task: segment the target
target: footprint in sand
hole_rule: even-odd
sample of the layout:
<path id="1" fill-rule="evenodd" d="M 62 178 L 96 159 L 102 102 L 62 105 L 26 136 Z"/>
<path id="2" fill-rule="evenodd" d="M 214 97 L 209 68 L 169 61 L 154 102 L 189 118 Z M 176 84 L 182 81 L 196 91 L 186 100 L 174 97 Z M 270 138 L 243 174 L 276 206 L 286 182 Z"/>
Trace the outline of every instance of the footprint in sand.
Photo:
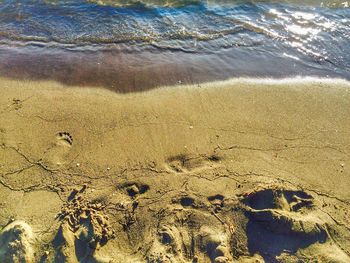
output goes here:
<path id="1" fill-rule="evenodd" d="M 303 191 L 298 191 L 279 189 L 264 189 L 246 194 L 242 201 L 245 206 L 249 220 L 247 226 L 248 248 L 251 254 L 259 253 L 267 262 L 275 262 L 277 257 L 286 252 L 294 254 L 300 249 L 305 248 L 315 243 L 325 243 L 328 237 L 326 223 L 314 207 L 314 200 L 312 196 Z"/>
<path id="2" fill-rule="evenodd" d="M 192 208 L 191 204 L 197 202 L 189 197 L 185 199 L 183 197 L 179 200 L 185 209 L 169 208 L 162 219 L 160 219 L 156 234 L 157 238 L 153 242 L 151 249 L 148 252 L 147 258 L 148 262 L 213 262 L 217 263 L 232 262 L 232 257 L 230 251 L 230 235 L 221 222 L 210 213 Z"/>
<path id="3" fill-rule="evenodd" d="M 61 221 L 61 225 L 53 243 L 53 244 L 56 249 L 55 262 L 99 262 L 104 260 L 97 261 L 96 258 L 95 251 L 106 244 L 110 239 L 114 238 L 114 232 L 109 223 L 109 217 L 104 213 L 105 206 L 101 203 L 93 203 L 85 199 L 75 190 L 69 197 L 67 202 L 58 217 Z"/>
<path id="4" fill-rule="evenodd" d="M 33 233 L 31 228 L 28 224 L 23 221 L 14 221 L 5 227 L 0 233 L 0 256 L 1 262 L 24 262 L 29 263 L 34 262 L 34 255 L 32 246 L 33 238 Z"/>
<path id="5" fill-rule="evenodd" d="M 213 208 L 213 211 L 216 213 L 220 211 L 221 211 L 224 206 L 224 196 L 220 194 L 216 194 L 218 195 L 210 196 L 209 195 L 208 200 Z"/>
<path id="6" fill-rule="evenodd" d="M 52 146 L 44 153 L 43 163 L 49 167 L 52 168 L 56 168 L 67 163 L 69 158 L 68 158 L 70 150 L 73 145 L 73 139 L 71 135 L 67 132 L 58 132 Z"/>
<path id="7" fill-rule="evenodd" d="M 127 182 L 118 187 L 120 189 L 126 192 L 128 196 L 132 198 L 136 198 L 138 196 L 146 193 L 150 188 L 148 185 L 140 183 L 141 182 Z"/>
<path id="8" fill-rule="evenodd" d="M 208 156 L 204 155 L 198 156 L 194 156 L 186 154 L 180 154 L 178 155 L 169 157 L 166 162 L 166 168 L 170 171 L 176 173 L 183 173 L 195 171 L 204 169 L 208 169 L 216 167 L 220 162 L 222 158 L 215 154 Z"/>
<path id="9" fill-rule="evenodd" d="M 73 143 L 73 139 L 71 135 L 67 132 L 60 132 L 56 134 L 56 139 L 60 142 L 68 143 L 71 147 Z"/>

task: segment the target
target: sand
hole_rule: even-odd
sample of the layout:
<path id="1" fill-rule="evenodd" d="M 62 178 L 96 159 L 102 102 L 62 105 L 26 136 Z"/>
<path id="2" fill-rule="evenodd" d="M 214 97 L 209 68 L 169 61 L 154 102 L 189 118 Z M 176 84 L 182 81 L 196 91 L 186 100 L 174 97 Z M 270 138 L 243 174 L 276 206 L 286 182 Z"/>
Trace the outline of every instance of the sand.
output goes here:
<path id="1" fill-rule="evenodd" d="M 189 86 L 165 87 L 145 92 L 129 94 L 118 94 L 104 89 L 67 87 L 55 82 L 36 82 L 1 79 L 0 116 L 0 262 L 267 262 L 350 262 L 350 158 L 350 83 L 339 80 L 293 79 L 277 81 L 240 79 Z"/>

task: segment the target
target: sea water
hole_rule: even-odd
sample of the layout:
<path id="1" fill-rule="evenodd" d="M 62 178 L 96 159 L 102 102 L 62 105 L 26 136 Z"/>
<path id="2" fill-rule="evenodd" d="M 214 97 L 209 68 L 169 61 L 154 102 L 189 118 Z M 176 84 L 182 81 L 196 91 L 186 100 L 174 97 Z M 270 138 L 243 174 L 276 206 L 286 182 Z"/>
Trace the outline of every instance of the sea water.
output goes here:
<path id="1" fill-rule="evenodd" d="M 334 77 L 350 79 L 350 1 L 338 0 L 320 1 L 315 0 L 303 1 L 294 0 L 288 1 L 183 0 L 95 0 L 60 1 L 50 0 L 2 0 L 0 4 L 0 75 L 4 77 L 38 79 L 51 79 L 74 85 L 97 85 L 121 91 L 133 91 L 164 85 L 188 83 L 196 84 L 205 81 L 238 77 L 271 77 L 280 78 L 297 76 Z"/>

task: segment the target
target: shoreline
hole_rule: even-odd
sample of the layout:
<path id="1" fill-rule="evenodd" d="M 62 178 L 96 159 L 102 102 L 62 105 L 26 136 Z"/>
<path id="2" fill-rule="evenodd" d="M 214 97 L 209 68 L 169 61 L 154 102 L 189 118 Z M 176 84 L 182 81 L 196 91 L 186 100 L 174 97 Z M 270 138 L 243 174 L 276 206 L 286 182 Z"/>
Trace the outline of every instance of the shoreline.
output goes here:
<path id="1" fill-rule="evenodd" d="M 350 222 L 346 217 L 350 202 L 350 158 L 350 82 L 344 80 L 305 78 L 279 80 L 263 79 L 236 79 L 190 86 L 182 85 L 161 88 L 135 93 L 121 94 L 100 88 L 72 88 L 56 82 L 23 81 L 0 79 L 1 96 L 0 101 L 0 153 L 1 157 L 0 176 L 0 224 L 3 229 L 0 236 L 0 257 L 13 254 L 18 258 L 27 257 L 29 263 L 44 259 L 48 262 L 78 262 L 82 260 L 102 262 L 189 262 L 197 258 L 198 262 L 263 262 L 319 259 L 325 261 L 347 262 L 350 258 L 349 228 Z M 10 252 L 10 243 L 18 237 L 24 245 Z M 17 237 L 13 234 L 19 229 L 23 232 Z"/>
<path id="2" fill-rule="evenodd" d="M 193 85 L 216 81 L 223 81 L 230 78 L 276 78 L 281 79 L 289 77 L 307 76 L 350 79 L 350 74 L 346 69 L 329 67 L 328 62 L 324 61 L 324 67 L 320 68 L 312 65 L 306 61 L 270 54 L 267 58 L 250 48 L 226 49 L 217 53 L 206 50 L 189 52 L 175 51 L 150 47 L 144 49 L 136 47 L 135 50 L 117 46 L 110 50 L 100 51 L 69 51 L 58 48 L 30 47 L 11 47 L 1 46 L 0 51 L 0 76 L 25 81 L 29 79 L 36 81 L 57 81 L 63 84 L 73 87 L 77 86 L 84 87 L 98 86 L 121 93 L 137 92 L 167 86 L 180 84 L 187 85 Z"/>

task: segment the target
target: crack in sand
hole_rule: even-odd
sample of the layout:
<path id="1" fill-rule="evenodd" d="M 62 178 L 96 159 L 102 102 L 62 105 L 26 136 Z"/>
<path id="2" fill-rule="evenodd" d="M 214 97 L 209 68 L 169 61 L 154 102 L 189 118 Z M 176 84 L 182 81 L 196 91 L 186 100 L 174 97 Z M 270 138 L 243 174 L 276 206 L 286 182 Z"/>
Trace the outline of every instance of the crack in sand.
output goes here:
<path id="1" fill-rule="evenodd" d="M 334 132 L 338 134 L 340 133 L 344 134 L 348 134 L 350 133 L 346 131 L 332 130 L 320 130 L 316 132 L 313 132 L 303 136 L 290 138 L 286 137 L 280 137 L 272 135 L 271 134 L 267 132 L 262 134 L 262 133 L 255 132 L 249 131 L 241 131 L 230 128 L 218 128 L 203 126 L 199 125 L 199 127 L 202 127 L 209 130 L 222 131 L 227 132 L 231 132 L 239 134 L 250 135 L 254 135 L 260 137 L 268 137 L 279 140 L 286 141 L 298 141 L 308 139 L 313 137 L 318 134 L 323 133 L 329 133 Z"/>
<path id="2" fill-rule="evenodd" d="M 287 151 L 291 149 L 315 149 L 319 150 L 330 149 L 346 155 L 349 155 L 346 151 L 339 149 L 331 145 L 318 146 L 302 145 L 292 145 L 284 146 L 284 148 L 261 148 L 246 146 L 237 145 L 233 145 L 225 147 L 220 146 L 222 145 L 217 145 L 214 150 L 214 152 L 218 150 L 224 151 L 235 150 L 235 149 L 244 150 L 256 151 L 267 152 L 273 151 L 274 152 Z"/>

